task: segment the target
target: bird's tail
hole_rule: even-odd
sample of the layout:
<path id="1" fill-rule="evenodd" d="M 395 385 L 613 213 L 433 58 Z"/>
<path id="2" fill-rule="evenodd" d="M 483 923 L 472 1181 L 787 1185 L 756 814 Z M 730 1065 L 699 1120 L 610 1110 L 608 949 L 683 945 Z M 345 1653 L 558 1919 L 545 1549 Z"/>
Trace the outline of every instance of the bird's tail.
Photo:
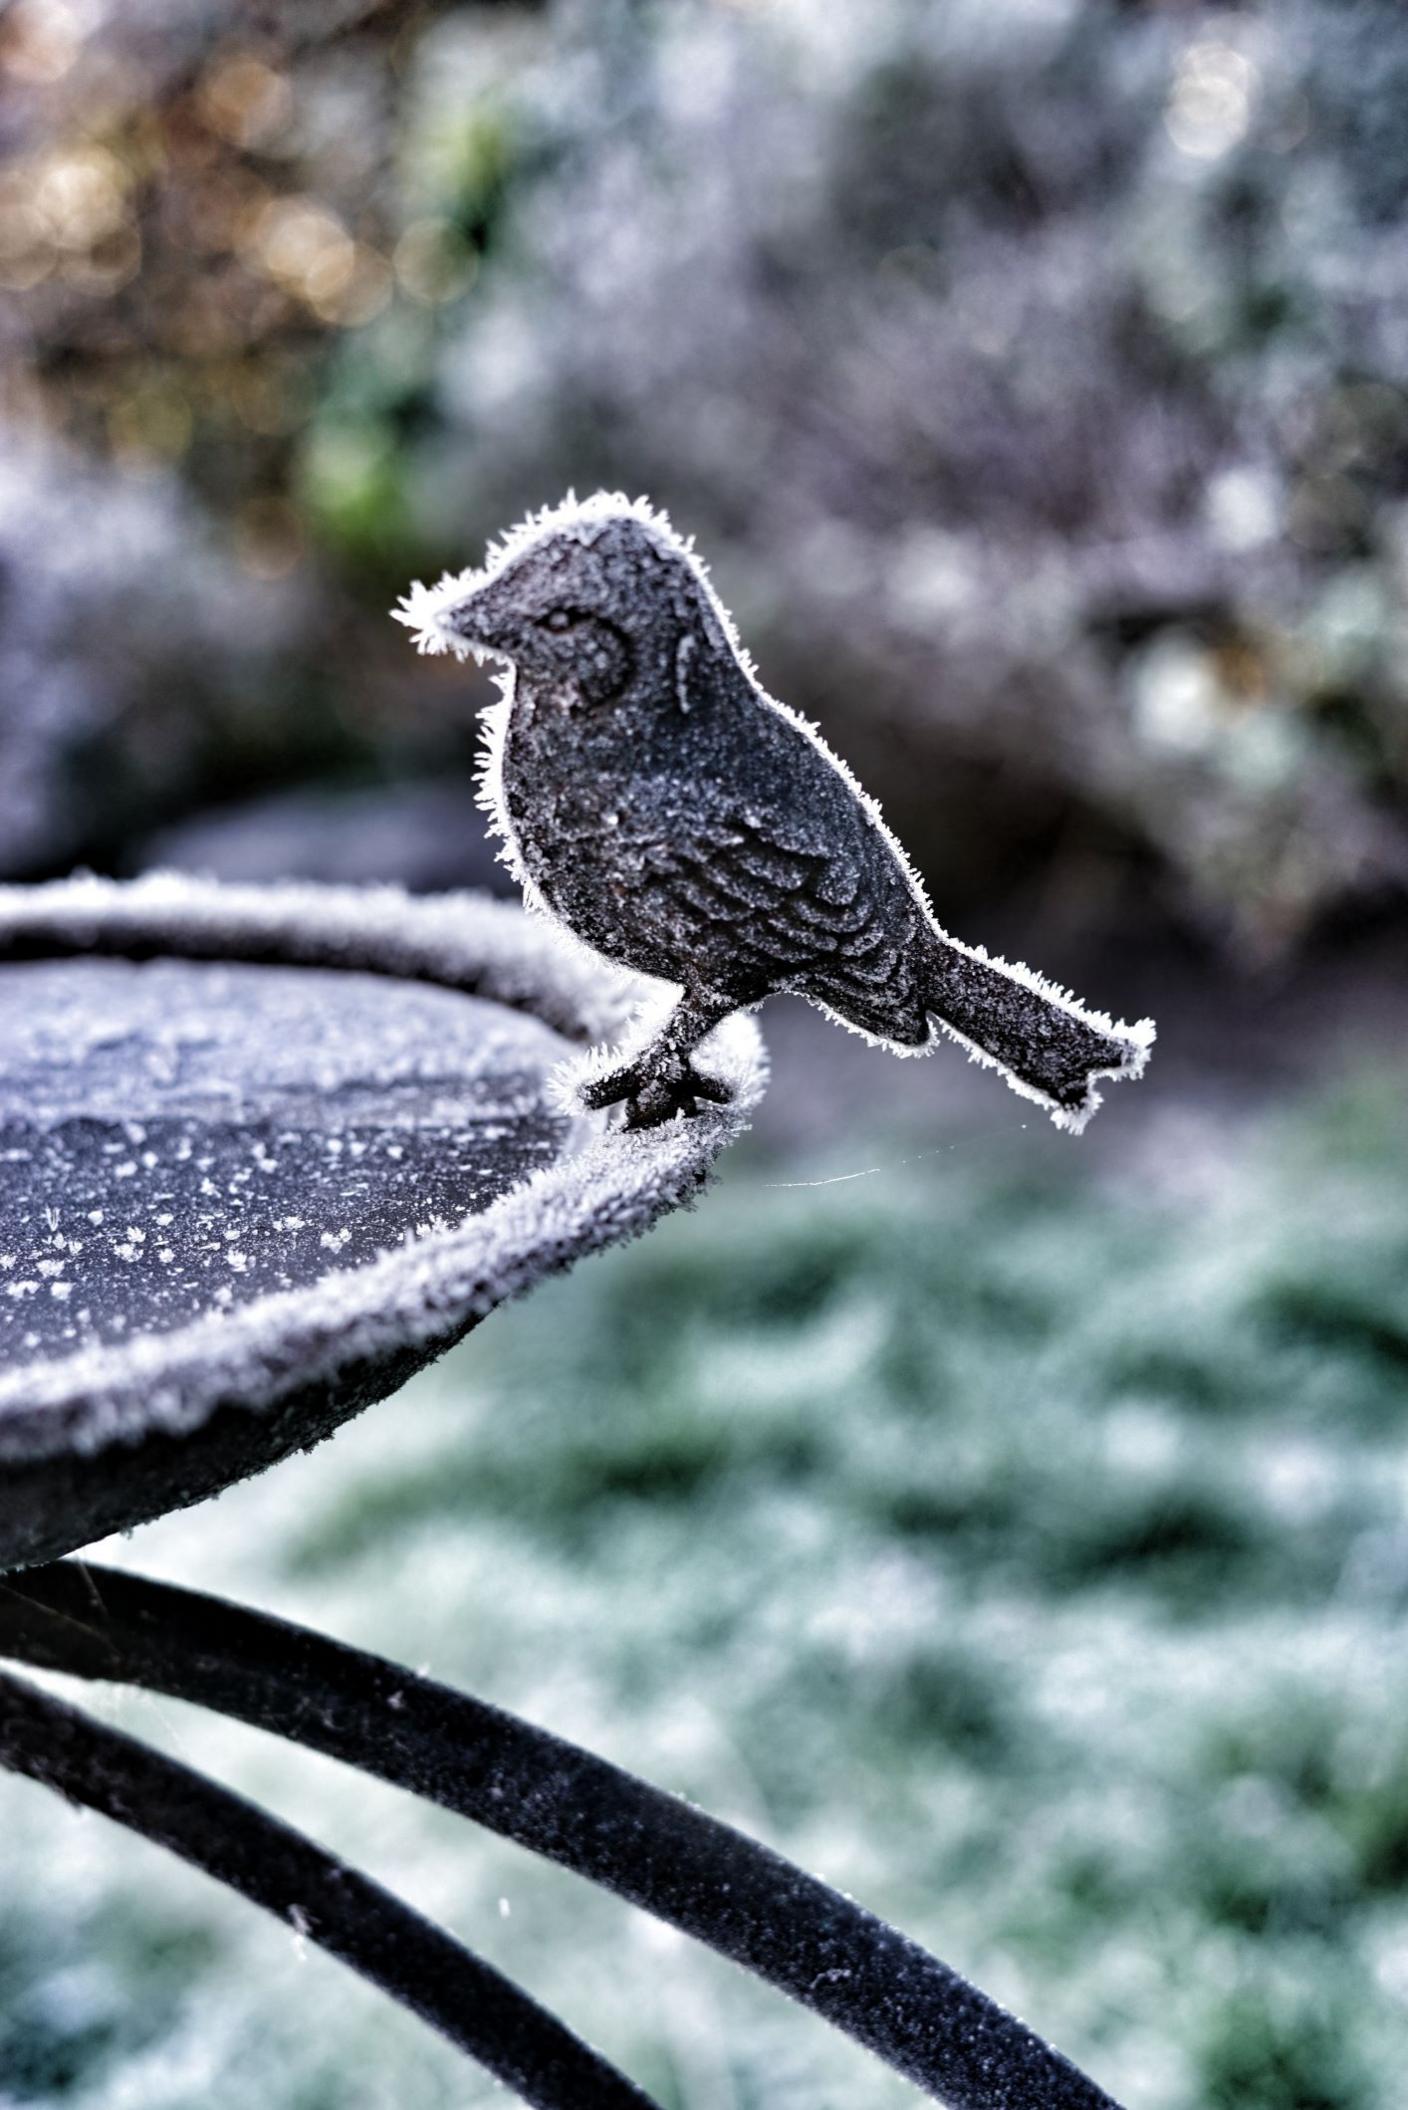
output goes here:
<path id="1" fill-rule="evenodd" d="M 1144 1068 L 1156 1033 L 1151 1019 L 1129 1026 L 1092 1011 L 1027 968 L 1014 966 L 936 936 L 925 979 L 925 1009 L 976 1058 L 1000 1070 L 1017 1091 L 1045 1106 L 1058 1126 L 1079 1133 L 1100 1103 L 1097 1079 L 1137 1077 Z"/>

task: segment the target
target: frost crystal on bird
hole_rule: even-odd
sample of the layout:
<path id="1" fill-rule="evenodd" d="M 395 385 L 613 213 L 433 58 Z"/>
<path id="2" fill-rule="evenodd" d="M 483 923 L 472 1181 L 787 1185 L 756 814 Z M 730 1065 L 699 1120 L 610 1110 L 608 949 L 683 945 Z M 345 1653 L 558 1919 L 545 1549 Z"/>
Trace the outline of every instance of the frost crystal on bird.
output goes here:
<path id="1" fill-rule="evenodd" d="M 782 991 L 803 996 L 864 1037 L 901 1055 L 927 1052 L 944 1033 L 1048 1110 L 1058 1125 L 1078 1132 L 1099 1104 L 1098 1079 L 1139 1076 L 1155 1036 L 1151 1020 L 1128 1026 L 1090 1009 L 1034 972 L 951 938 L 938 926 L 919 879 L 871 800 L 810 724 L 765 692 L 696 555 L 645 501 L 604 493 L 533 516 L 491 552 L 484 568 L 413 589 L 396 612 L 424 651 L 472 652 L 508 663 L 500 702 L 488 714 L 482 796 L 528 897 L 604 958 L 677 987 L 678 1002 L 641 1049 L 585 1078 L 580 1097 L 593 1109 L 626 1102 L 626 1126 L 641 1129 L 729 1098 L 728 1085 L 709 1070 L 708 1038 L 727 1016 Z"/>

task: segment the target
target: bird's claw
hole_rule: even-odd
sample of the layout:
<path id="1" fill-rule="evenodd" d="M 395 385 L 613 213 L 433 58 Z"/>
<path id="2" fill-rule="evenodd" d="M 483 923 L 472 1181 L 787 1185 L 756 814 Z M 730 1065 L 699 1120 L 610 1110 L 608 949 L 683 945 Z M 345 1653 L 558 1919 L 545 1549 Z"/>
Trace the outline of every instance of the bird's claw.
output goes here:
<path id="1" fill-rule="evenodd" d="M 680 1113 L 691 1118 L 699 1113 L 701 1101 L 711 1104 L 727 1104 L 733 1096 L 726 1085 L 697 1071 L 686 1057 L 652 1058 L 647 1055 L 582 1087 L 581 1097 L 586 1107 L 597 1111 L 626 1101 L 625 1129 L 639 1131 L 661 1125 Z"/>

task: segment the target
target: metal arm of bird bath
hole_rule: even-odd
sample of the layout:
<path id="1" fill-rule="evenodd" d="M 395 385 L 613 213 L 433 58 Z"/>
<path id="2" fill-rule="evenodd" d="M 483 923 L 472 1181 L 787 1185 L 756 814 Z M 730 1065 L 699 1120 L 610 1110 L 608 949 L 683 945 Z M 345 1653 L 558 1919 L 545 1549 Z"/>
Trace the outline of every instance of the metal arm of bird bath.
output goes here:
<path id="1" fill-rule="evenodd" d="M 952 2110 L 1119 2110 L 1112 2098 L 1010 2014 L 917 1944 L 768 1848 L 605 1761 L 483 1702 L 298 1626 L 204 1595 L 75 1560 L 11 1574 L 0 1586 L 0 1654 L 73 1675 L 126 1682 L 202 1704 L 307 1745 L 451 1809 L 586 1877 L 719 1951 L 841 2029 Z"/>
<path id="2" fill-rule="evenodd" d="M 656 2110 L 649 2097 L 504 1976 L 377 1884 L 266 1812 L 187 1767 L 21 1680 L 0 1673 L 0 1766 L 34 1780 L 156 1842 L 278 1917 L 415 2013 L 539 2110 Z"/>

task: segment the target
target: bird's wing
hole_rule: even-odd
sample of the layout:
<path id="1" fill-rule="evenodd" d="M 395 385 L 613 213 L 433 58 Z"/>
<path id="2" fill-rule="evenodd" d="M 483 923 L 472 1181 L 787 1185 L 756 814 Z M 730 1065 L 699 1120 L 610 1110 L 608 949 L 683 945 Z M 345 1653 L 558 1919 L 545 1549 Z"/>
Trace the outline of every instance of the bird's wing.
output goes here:
<path id="1" fill-rule="evenodd" d="M 760 991 L 790 987 L 817 994 L 847 1013 L 857 1003 L 871 1016 L 879 989 L 892 986 L 912 917 L 912 898 L 883 842 L 854 805 L 837 827 L 837 814 L 784 809 L 708 787 L 693 787 L 689 807 L 678 823 L 640 846 L 640 885 L 647 903 L 654 896 L 677 925 L 686 920 L 708 953 L 723 947 L 740 972 L 733 979 L 754 982 Z"/>

